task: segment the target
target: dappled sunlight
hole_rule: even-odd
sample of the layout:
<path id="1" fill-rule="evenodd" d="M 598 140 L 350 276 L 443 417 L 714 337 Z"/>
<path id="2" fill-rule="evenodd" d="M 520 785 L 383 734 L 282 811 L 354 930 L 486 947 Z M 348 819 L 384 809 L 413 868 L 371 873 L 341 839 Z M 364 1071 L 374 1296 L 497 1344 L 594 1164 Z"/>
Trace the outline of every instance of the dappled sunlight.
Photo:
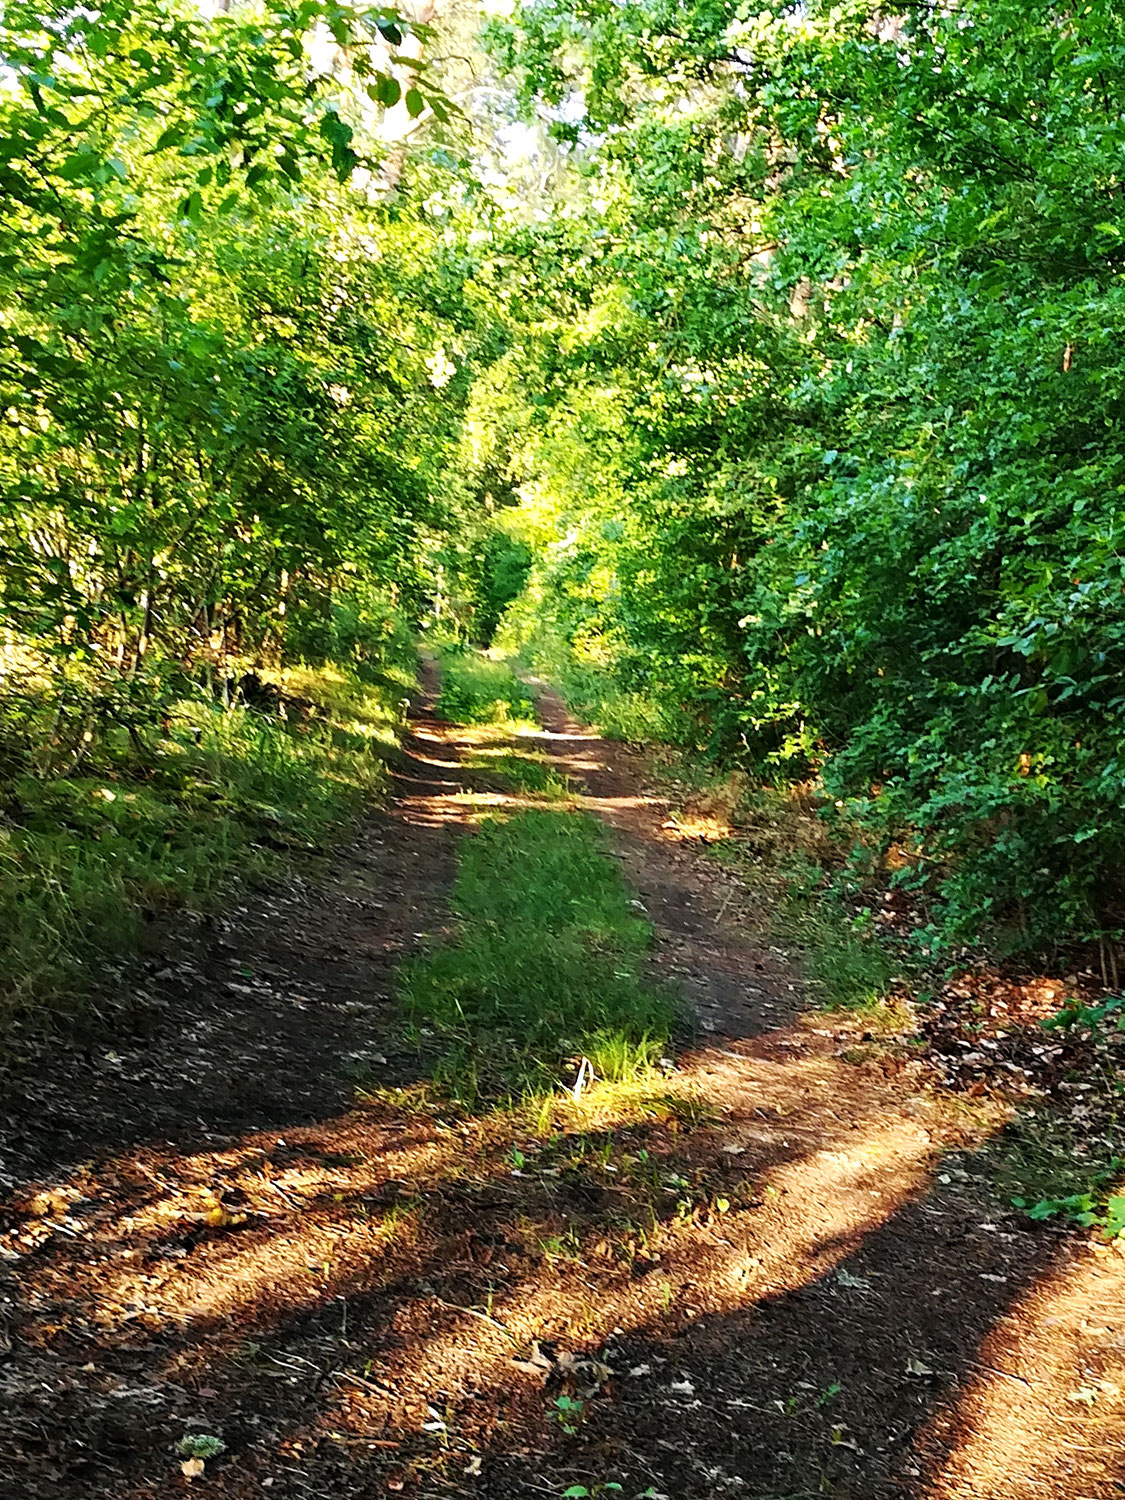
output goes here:
<path id="1" fill-rule="evenodd" d="M 40 1254 L 20 1279 L 23 1296 L 88 1297 L 101 1327 L 113 1328 L 136 1319 L 139 1304 L 152 1323 L 254 1314 L 277 1303 L 279 1292 L 287 1302 L 316 1301 L 323 1291 L 343 1237 L 349 1242 L 349 1256 L 380 1256 L 397 1221 L 384 1222 L 384 1206 L 368 1203 L 364 1197 L 391 1183 L 439 1179 L 456 1170 L 464 1148 L 459 1134 L 435 1131 L 431 1121 L 402 1139 L 395 1128 L 373 1122 L 363 1111 L 320 1126 L 290 1131 L 283 1141 L 274 1136 L 248 1138 L 233 1149 L 164 1160 L 149 1150 L 140 1158 L 111 1162 L 91 1179 L 82 1179 L 80 1194 L 92 1207 L 86 1223 L 67 1210 L 73 1193 L 55 1187 L 56 1215 L 37 1222 L 58 1229 L 49 1255 Z M 140 1176 L 153 1187 L 121 1215 L 102 1215 L 97 1200 L 121 1177 Z M 5 1240 L 11 1254 L 21 1253 L 24 1231 L 21 1224 Z M 75 1256 L 70 1252 L 77 1225 L 91 1253 Z"/>
<path id="2" fill-rule="evenodd" d="M 158 1163 L 151 1152 L 144 1157 L 153 1192 L 130 1211 L 96 1226 L 109 1261 L 91 1244 L 56 1241 L 41 1267 L 23 1280 L 28 1306 L 50 1327 L 53 1307 L 76 1307 L 112 1341 L 141 1352 L 156 1384 L 186 1379 L 213 1393 L 218 1431 L 224 1401 L 260 1401 L 280 1385 L 312 1393 L 277 1450 L 299 1466 L 325 1442 L 349 1464 L 385 1472 L 444 1473 L 454 1427 L 504 1454 L 516 1439 L 490 1412 L 549 1429 L 551 1394 L 538 1348 L 593 1352 L 615 1339 L 656 1342 L 746 1316 L 827 1283 L 909 1205 L 924 1199 L 951 1141 L 982 1140 L 996 1119 L 951 1119 L 939 1099 L 838 1059 L 829 1041 L 798 1026 L 779 1030 L 738 1050 L 714 1047 L 688 1054 L 669 1078 L 643 1077 L 451 1124 L 432 1114 L 399 1118 L 384 1104 L 284 1136 L 248 1138 L 231 1147 Z M 160 1252 L 187 1220 L 188 1254 L 168 1264 Z M 171 1326 L 188 1339 L 172 1361 L 163 1336 Z M 215 1208 L 250 1222 L 208 1225 Z M 124 1246 L 133 1264 L 114 1262 L 112 1248 Z M 109 1163 L 105 1179 L 129 1166 Z"/>
<path id="3" fill-rule="evenodd" d="M 1104 1246 L 1079 1249 L 1009 1309 L 979 1350 L 980 1374 L 961 1396 L 954 1411 L 942 1414 L 934 1429 L 921 1435 L 919 1446 L 924 1453 L 934 1438 L 953 1449 L 926 1491 L 926 1496 L 1001 1497 L 1005 1500 L 1032 1500 L 1061 1481 L 1073 1497 L 1104 1493 L 1107 1483 L 1120 1490 L 1125 1468 L 1125 1256 Z"/>
<path id="4" fill-rule="evenodd" d="M 443 770 L 458 771 L 463 767 L 461 761 L 457 759 L 445 759 L 434 756 L 424 756 L 415 752 L 412 758 L 417 765 L 430 766 Z"/>
<path id="5" fill-rule="evenodd" d="M 592 796 L 587 793 L 578 798 L 580 804 L 601 815 L 607 816 L 619 811 L 634 810 L 654 806 L 654 799 L 641 795 L 602 795 Z"/>
<path id="6" fill-rule="evenodd" d="M 531 809 L 542 810 L 544 804 L 542 799 L 532 794 L 524 795 L 512 793 L 477 791 L 467 789 L 454 795 L 455 799 L 470 816 L 474 813 L 485 815 L 499 811 L 519 812 Z"/>
<path id="7" fill-rule="evenodd" d="M 498 1113 L 451 1126 L 428 1114 L 389 1119 L 387 1105 L 314 1126 L 246 1138 L 232 1148 L 166 1157 L 151 1149 L 108 1162 L 97 1171 L 28 1191 L 23 1214 L 0 1244 L 7 1257 L 26 1261 L 20 1288 L 29 1304 L 43 1298 L 84 1299 L 104 1330 L 135 1322 L 140 1307 L 151 1325 L 233 1317 L 270 1322 L 280 1310 L 319 1302 L 336 1283 L 339 1251 L 346 1247 L 350 1278 L 363 1277 L 412 1224 L 419 1192 L 511 1177 L 505 1154 L 513 1132 L 533 1128 L 525 1115 Z M 667 1094 L 642 1077 L 621 1085 L 596 1085 L 576 1100 L 564 1094 L 550 1112 L 567 1133 L 609 1131 L 665 1109 Z M 136 1183 L 125 1211 L 106 1214 L 98 1205 L 125 1182 Z"/>
<path id="8" fill-rule="evenodd" d="M 417 1224 L 401 1217 L 384 1221 L 378 1218 L 367 1223 L 331 1222 L 302 1226 L 299 1221 L 273 1232 L 267 1241 L 226 1253 L 216 1265 L 207 1260 L 190 1276 L 178 1276 L 172 1285 L 147 1298 L 146 1310 L 151 1316 L 189 1323 L 261 1317 L 263 1306 L 274 1307 L 280 1295 L 287 1307 L 315 1305 L 327 1295 L 338 1296 L 353 1284 L 367 1285 L 388 1250 L 413 1237 Z M 341 1277 L 333 1267 L 345 1237 L 349 1268 Z M 354 1268 L 357 1256 L 363 1259 L 362 1271 Z"/>
<path id="9" fill-rule="evenodd" d="M 606 1276 L 606 1253 L 595 1245 L 583 1251 L 572 1271 L 564 1261 L 553 1272 L 545 1267 L 538 1283 L 491 1301 L 492 1327 L 469 1326 L 471 1314 L 427 1343 L 411 1362 L 411 1376 L 424 1387 L 438 1384 L 469 1337 L 484 1377 L 500 1380 L 510 1368 L 513 1347 L 528 1348 L 533 1340 L 555 1340 L 582 1347 L 597 1347 L 612 1334 L 639 1330 L 668 1317 L 673 1323 L 745 1310 L 762 1298 L 792 1292 L 826 1275 L 911 1196 L 925 1188 L 936 1153 L 928 1139 L 892 1124 L 850 1134 L 847 1152 L 825 1149 L 764 1171 L 754 1184 L 761 1203 L 745 1212 L 731 1212 L 714 1201 L 685 1216 L 671 1218 L 644 1231 L 645 1255 L 652 1266 L 640 1280 L 625 1270 Z M 591 1297 L 586 1272 L 587 1254 L 600 1272 L 596 1297 Z M 733 1140 L 739 1140 L 738 1120 L 731 1120 Z"/>
<path id="10" fill-rule="evenodd" d="M 714 1049 L 691 1055 L 671 1082 L 705 1110 L 700 1123 L 682 1135 L 674 1120 L 657 1127 L 648 1148 L 664 1162 L 721 1162 L 725 1178 L 700 1201 L 684 1186 L 664 1188 L 661 1215 L 654 1219 L 641 1198 L 632 1201 L 625 1165 L 605 1167 L 600 1181 L 616 1202 L 605 1221 L 568 1213 L 565 1218 L 580 1239 L 565 1255 L 545 1255 L 538 1275 L 508 1292 L 496 1287 L 483 1319 L 478 1304 L 416 1346 L 407 1364 L 410 1380 L 424 1390 L 439 1385 L 470 1347 L 478 1376 L 499 1382 L 512 1378 L 512 1354 L 548 1339 L 566 1347 L 597 1348 L 610 1336 L 659 1326 L 684 1327 L 699 1319 L 745 1312 L 760 1301 L 792 1293 L 828 1275 L 908 1202 L 925 1193 L 947 1145 L 940 1108 L 921 1094 L 904 1096 L 822 1049 L 807 1056 L 730 1055 Z M 771 1035 L 770 1047 L 806 1046 L 799 1032 Z M 975 1127 L 982 1140 L 997 1121 Z M 738 1206 L 743 1189 L 752 1195 L 750 1206 Z"/>
<path id="11" fill-rule="evenodd" d="M 708 1379 L 719 1387 L 737 1363 L 723 1419 L 732 1434 L 752 1411 L 771 1443 L 713 1471 L 763 1497 L 794 1493 L 758 1479 L 792 1447 L 803 1390 L 840 1391 L 835 1358 L 853 1342 L 875 1349 L 870 1367 L 850 1375 L 856 1412 L 824 1419 L 828 1454 L 882 1454 L 887 1411 L 917 1458 L 907 1472 L 935 1485 L 926 1495 L 1028 1499 L 1076 1453 L 1111 1474 L 1122 1411 L 1121 1334 L 1111 1308 L 1125 1294 L 1125 1260 L 1113 1255 L 1035 1283 L 988 1270 L 958 1294 L 950 1370 L 917 1356 L 948 1286 L 963 1209 L 940 1207 L 952 1154 L 981 1147 L 1009 1117 L 1005 1107 L 936 1091 L 917 1062 L 884 1069 L 847 1043 L 854 1029 L 805 1017 L 742 1041 L 726 1039 L 663 1058 L 664 1034 L 622 1082 L 591 1078 L 578 1057 L 560 1050 L 544 1076 L 557 1085 L 513 1107 L 459 1111 L 411 1074 L 405 1087 L 373 1089 L 367 1103 L 318 1123 L 243 1134 L 188 1153 L 154 1143 L 34 1185 L 3 1248 L 19 1265 L 21 1335 L 39 1360 L 11 1390 L 21 1421 L 46 1399 L 65 1412 L 75 1378 L 90 1381 L 94 1406 L 112 1404 L 157 1473 L 183 1430 L 181 1410 L 230 1444 L 206 1478 L 239 1500 L 282 1473 L 318 1478 L 323 1494 L 466 1492 L 505 1462 L 520 1476 L 531 1453 L 542 1477 L 617 1473 L 617 1432 L 634 1419 L 704 1431 Z M 420 728 L 396 778 L 401 822 L 519 832 L 504 815 L 538 809 L 543 828 L 577 830 L 576 807 L 629 830 L 648 856 L 697 835 L 682 823 L 662 826 L 661 806 L 583 746 L 540 751 L 541 735 L 486 724 L 454 733 Z M 663 975 L 666 948 L 655 949 L 659 979 L 723 972 L 736 998 L 777 981 L 744 947 L 719 948 L 714 938 L 686 951 L 695 967 Z M 635 1489 L 686 1495 L 663 1440 L 629 1439 L 645 1458 Z M 555 1403 L 583 1389 L 573 1361 L 594 1367 L 590 1425 L 566 1432 Z M 902 1245 L 942 1222 L 945 1262 L 903 1265 Z M 477 920 L 497 928 L 492 904 L 505 881 L 487 866 Z M 535 886 L 526 848 L 518 844 L 500 869 Z M 536 795 L 518 781 L 548 770 L 576 774 Z M 550 888 L 540 904 L 570 911 L 577 893 Z M 621 889 L 622 912 L 649 941 L 630 889 Z M 865 1416 L 863 1387 L 883 1381 L 882 1407 Z M 148 1478 L 116 1488 L 120 1500 L 148 1494 Z M 674 851 L 658 877 L 681 894 Z M 488 832 L 460 846 L 478 858 L 490 847 Z M 468 1058 L 483 1067 L 485 1036 L 473 1037 Z M 106 1374 L 87 1360 L 95 1329 Z M 597 1453 L 597 1422 L 610 1430 L 609 1449 Z M 514 1047 L 519 1011 L 501 1040 Z M 557 933 L 545 927 L 543 962 Z"/>
<path id="12" fill-rule="evenodd" d="M 604 744 L 604 740 L 596 731 L 583 729 L 576 726 L 562 731 L 545 728 L 528 728 L 522 732 L 522 737 L 539 740 L 549 745 L 572 744 Z"/>
<path id="13" fill-rule="evenodd" d="M 734 828 L 729 819 L 712 813 L 681 811 L 676 817 L 667 819 L 661 826 L 662 835 L 670 843 L 697 841 L 716 843 L 723 842 L 733 834 Z"/>
<path id="14" fill-rule="evenodd" d="M 133 1246 L 133 1255 L 173 1248 L 187 1237 L 201 1247 L 189 1260 L 169 1263 L 144 1294 L 146 1311 L 161 1320 L 246 1312 L 292 1277 L 305 1297 L 319 1295 L 307 1274 L 311 1266 L 322 1281 L 343 1234 L 355 1253 L 380 1253 L 386 1237 L 379 1206 L 364 1201 L 392 1183 L 408 1198 L 410 1187 L 509 1174 L 497 1151 L 506 1138 L 529 1129 L 526 1117 L 496 1115 L 450 1128 L 420 1116 L 406 1133 L 362 1110 L 320 1126 L 246 1139 L 233 1148 L 162 1160 L 153 1152 L 111 1163 L 73 1190 L 58 1182 L 31 1199 L 36 1225 L 62 1227 L 38 1271 L 29 1266 L 24 1290 L 58 1290 L 57 1276 L 65 1274 L 70 1295 L 85 1291 L 108 1308 L 119 1303 L 122 1317 L 139 1277 L 128 1261 L 112 1269 L 95 1258 L 85 1271 L 66 1254 L 77 1226 L 97 1244 Z M 769 1274 L 828 1233 L 835 1237 L 876 1221 L 925 1180 L 926 1165 L 937 1148 L 926 1124 L 897 1118 L 857 1134 L 854 1111 L 863 1093 L 849 1076 L 857 1071 L 823 1057 L 742 1057 L 712 1051 L 691 1056 L 660 1091 L 645 1077 L 620 1085 L 599 1084 L 575 1100 L 563 1094 L 548 1114 L 564 1137 L 615 1130 L 665 1109 L 664 1098 L 680 1097 L 722 1112 L 718 1123 L 697 1127 L 717 1152 L 744 1173 L 781 1154 L 799 1160 L 767 1172 L 765 1213 L 771 1249 L 761 1264 Z M 125 1173 L 149 1184 L 123 1213 L 104 1217 L 95 1206 L 105 1187 Z M 824 1093 L 850 1102 L 845 1151 L 813 1148 L 836 1137 L 820 1112 Z M 663 1229 L 674 1264 L 691 1252 L 694 1224 L 685 1230 Z M 725 1240 L 742 1224 L 748 1244 L 764 1237 L 757 1217 L 736 1215 L 722 1221 Z M 729 1245 L 715 1284 L 715 1303 L 746 1246 Z M 644 1299 L 638 1290 L 615 1304 L 614 1318 L 643 1316 Z M 876 1119 L 889 1101 L 878 1088 L 862 1106 Z M 86 1219 L 77 1219 L 71 1203 L 78 1191 L 92 1206 Z M 801 1217 L 787 1222 L 781 1208 L 783 1198 L 801 1203 Z M 520 1311 L 529 1328 L 540 1316 L 534 1298 Z M 675 1150 L 680 1131 L 674 1122 L 668 1128 L 668 1150 Z M 23 1227 L 16 1227 L 8 1241 L 18 1251 Z"/>

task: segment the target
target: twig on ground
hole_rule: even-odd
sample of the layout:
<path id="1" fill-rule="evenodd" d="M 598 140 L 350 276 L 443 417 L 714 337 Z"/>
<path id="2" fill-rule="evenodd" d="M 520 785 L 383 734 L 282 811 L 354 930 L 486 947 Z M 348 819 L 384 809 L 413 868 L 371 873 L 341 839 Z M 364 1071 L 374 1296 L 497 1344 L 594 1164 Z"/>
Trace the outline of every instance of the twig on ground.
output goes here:
<path id="1" fill-rule="evenodd" d="M 517 1347 L 519 1342 L 507 1327 L 489 1315 L 475 1309 L 451 1303 L 439 1297 L 434 1299 L 443 1307 L 470 1315 L 494 1327 L 503 1333 Z"/>

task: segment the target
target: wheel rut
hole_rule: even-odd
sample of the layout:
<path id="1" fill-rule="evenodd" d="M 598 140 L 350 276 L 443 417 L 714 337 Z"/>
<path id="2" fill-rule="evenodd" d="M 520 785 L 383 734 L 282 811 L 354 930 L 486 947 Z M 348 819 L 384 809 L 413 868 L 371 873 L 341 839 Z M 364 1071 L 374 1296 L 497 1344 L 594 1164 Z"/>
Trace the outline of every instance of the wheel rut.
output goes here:
<path id="1" fill-rule="evenodd" d="M 613 854 L 654 927 L 653 971 L 683 989 L 696 1024 L 660 1099 L 582 1101 L 543 1132 L 527 1117 L 444 1114 L 418 1096 L 418 1059 L 396 1039 L 392 1001 L 397 964 L 445 931 L 457 840 L 492 809 L 521 804 L 473 761 L 473 736 L 436 718 L 437 677 L 428 662 L 386 809 L 366 820 L 346 847 L 245 898 L 215 922 L 184 925 L 122 981 L 139 986 L 136 1036 L 29 1050 L 8 1067 L 0 1110 L 5 1202 L 0 1252 L 0 1491 L 129 1500 L 198 1488 L 219 1497 L 479 1496 L 489 1500 L 571 1492 L 781 1500 L 805 1496 L 1101 1500 L 1119 1492 L 1125 1262 L 1045 1232 L 986 1196 L 988 1140 L 1004 1121 L 937 1090 L 921 1070 L 853 1057 L 845 1030 L 807 1011 L 799 974 L 753 916 L 737 880 L 676 827 L 637 755 L 578 726 L 549 687 L 538 685 L 542 730 L 516 738 L 570 778 L 574 803 L 605 821 Z M 182 1440 L 204 1435 L 223 1444 L 197 1476 Z"/>

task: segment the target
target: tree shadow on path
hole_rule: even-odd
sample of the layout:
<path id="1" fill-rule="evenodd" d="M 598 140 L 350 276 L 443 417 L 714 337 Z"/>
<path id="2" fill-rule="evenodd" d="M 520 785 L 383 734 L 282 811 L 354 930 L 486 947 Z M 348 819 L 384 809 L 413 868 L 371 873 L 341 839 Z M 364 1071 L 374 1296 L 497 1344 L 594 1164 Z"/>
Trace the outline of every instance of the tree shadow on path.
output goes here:
<path id="1" fill-rule="evenodd" d="M 251 1100 L 200 1085 L 195 1111 L 162 1143 L 142 1112 L 122 1111 L 119 1151 L 50 1181 L 40 1203 L 17 1201 L 0 1304 L 0 1491 L 43 1499 L 135 1500 L 201 1486 L 214 1497 L 474 1496 L 502 1500 L 614 1483 L 680 1500 L 983 1496 L 993 1500 L 1105 1500 L 1119 1492 L 1125 1258 L 1095 1253 L 988 1201 L 989 1137 L 999 1118 L 927 1088 L 920 1075 L 849 1063 L 825 1029 L 793 1021 L 795 978 L 768 945 L 724 928 L 725 890 L 697 877 L 687 853 L 660 837 L 662 809 L 611 751 L 562 727 L 570 775 L 583 777 L 583 802 L 613 825 L 623 863 L 657 927 L 656 963 L 682 981 L 716 1039 L 683 1056 L 664 1096 L 593 1091 L 538 1123 L 519 1113 L 471 1119 L 409 1109 L 409 1093 L 340 1113 L 348 1077 L 305 1020 L 278 1040 L 326 1069 L 322 1107 L 280 1072 Z M 311 953 L 306 974 L 376 998 L 352 1019 L 367 1050 L 396 958 L 434 921 L 456 831 L 474 818 L 456 734 L 421 716 L 399 781 L 390 864 L 427 863 L 425 874 L 403 876 L 394 917 L 356 905 L 346 940 L 370 949 L 330 963 L 344 929 L 308 930 L 316 909 L 293 910 L 284 929 Z M 227 1447 L 196 1481 L 182 1473 L 176 1443 L 188 1433 L 217 1434 Z M 236 990 L 234 1004 L 268 1031 L 275 1009 Z M 416 1077 L 415 1058 L 386 1053 L 391 1082 Z M 425 892 L 427 923 L 410 902 Z"/>

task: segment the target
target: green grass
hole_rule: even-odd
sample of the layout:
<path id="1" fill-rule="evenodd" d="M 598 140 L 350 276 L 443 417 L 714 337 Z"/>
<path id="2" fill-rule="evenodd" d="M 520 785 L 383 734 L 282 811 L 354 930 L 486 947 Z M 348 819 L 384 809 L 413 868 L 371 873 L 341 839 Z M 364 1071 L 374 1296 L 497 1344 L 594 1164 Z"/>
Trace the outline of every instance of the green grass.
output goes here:
<path id="1" fill-rule="evenodd" d="M 893 969 L 891 961 L 874 934 L 858 930 L 827 892 L 808 894 L 790 894 L 781 898 L 773 923 L 774 934 L 800 948 L 806 977 L 813 991 L 814 998 L 824 1009 L 875 1013 L 884 1010 Z"/>
<path id="2" fill-rule="evenodd" d="M 539 809 L 484 823 L 476 836 L 463 841 L 452 903 L 461 921 L 458 939 L 407 966 L 400 980 L 404 1009 L 421 1043 L 433 1037 L 440 1051 L 434 1079 L 462 1104 L 510 1101 L 573 1083 L 580 1058 L 587 1058 L 600 1078 L 619 1083 L 649 1068 L 665 1050 L 674 1019 L 673 998 L 645 981 L 642 971 L 652 931 L 635 913 L 617 868 L 604 852 L 601 826 L 585 814 Z"/>
<path id="3" fill-rule="evenodd" d="M 384 752 L 395 742 L 402 692 L 399 679 L 376 687 L 340 670 L 309 668 L 282 674 L 284 691 L 311 704 L 296 722 L 196 698 L 172 704 L 163 730 L 139 754 L 124 732 L 106 734 L 74 774 L 44 780 L 19 768 L 0 785 L 0 1032 L 17 1017 L 54 1021 L 109 1014 L 115 1002 L 97 994 L 97 965 L 133 952 L 149 920 L 173 909 L 216 907 L 234 878 L 254 876 L 277 866 L 290 851 L 309 849 L 338 828 L 385 782 Z"/>
<path id="4" fill-rule="evenodd" d="M 559 653 L 551 663 L 542 666 L 572 712 L 583 722 L 591 725 L 607 738 L 628 743 L 647 745 L 680 742 L 684 735 L 684 725 L 652 695 L 620 687 L 608 674 L 586 666 L 573 658 Z"/>
<path id="5" fill-rule="evenodd" d="M 492 659 L 478 651 L 455 644 L 437 647 L 441 670 L 441 691 L 436 706 L 437 714 L 448 722 L 461 725 L 537 723 L 532 695 L 505 660 Z"/>
<path id="6" fill-rule="evenodd" d="M 806 946 L 806 972 L 827 1009 L 867 1011 L 878 1009 L 884 1005 L 892 969 L 890 962 L 875 939 L 857 936 L 844 922 L 822 918 L 805 923 L 803 941 Z"/>
<path id="7" fill-rule="evenodd" d="M 671 693 L 663 703 L 655 693 L 625 687 L 615 678 L 611 664 L 590 659 L 536 619 L 514 620 L 509 628 L 502 627 L 498 638 L 526 664 L 550 681 L 579 720 L 598 729 L 605 737 L 634 744 L 682 744 L 691 739 L 691 727 L 675 704 Z"/>
<path id="8" fill-rule="evenodd" d="M 579 719 L 592 725 L 607 738 L 633 744 L 675 743 L 678 733 L 676 721 L 655 698 L 641 692 L 624 690 L 598 674 L 574 668 L 561 675 L 558 686 L 567 704 Z"/>
<path id="9" fill-rule="evenodd" d="M 523 755 L 503 750 L 497 751 L 482 749 L 466 757 L 465 763 L 469 768 L 482 771 L 503 781 L 516 792 L 553 800 L 565 799 L 570 793 L 567 778 L 544 759 L 531 755 Z"/>

